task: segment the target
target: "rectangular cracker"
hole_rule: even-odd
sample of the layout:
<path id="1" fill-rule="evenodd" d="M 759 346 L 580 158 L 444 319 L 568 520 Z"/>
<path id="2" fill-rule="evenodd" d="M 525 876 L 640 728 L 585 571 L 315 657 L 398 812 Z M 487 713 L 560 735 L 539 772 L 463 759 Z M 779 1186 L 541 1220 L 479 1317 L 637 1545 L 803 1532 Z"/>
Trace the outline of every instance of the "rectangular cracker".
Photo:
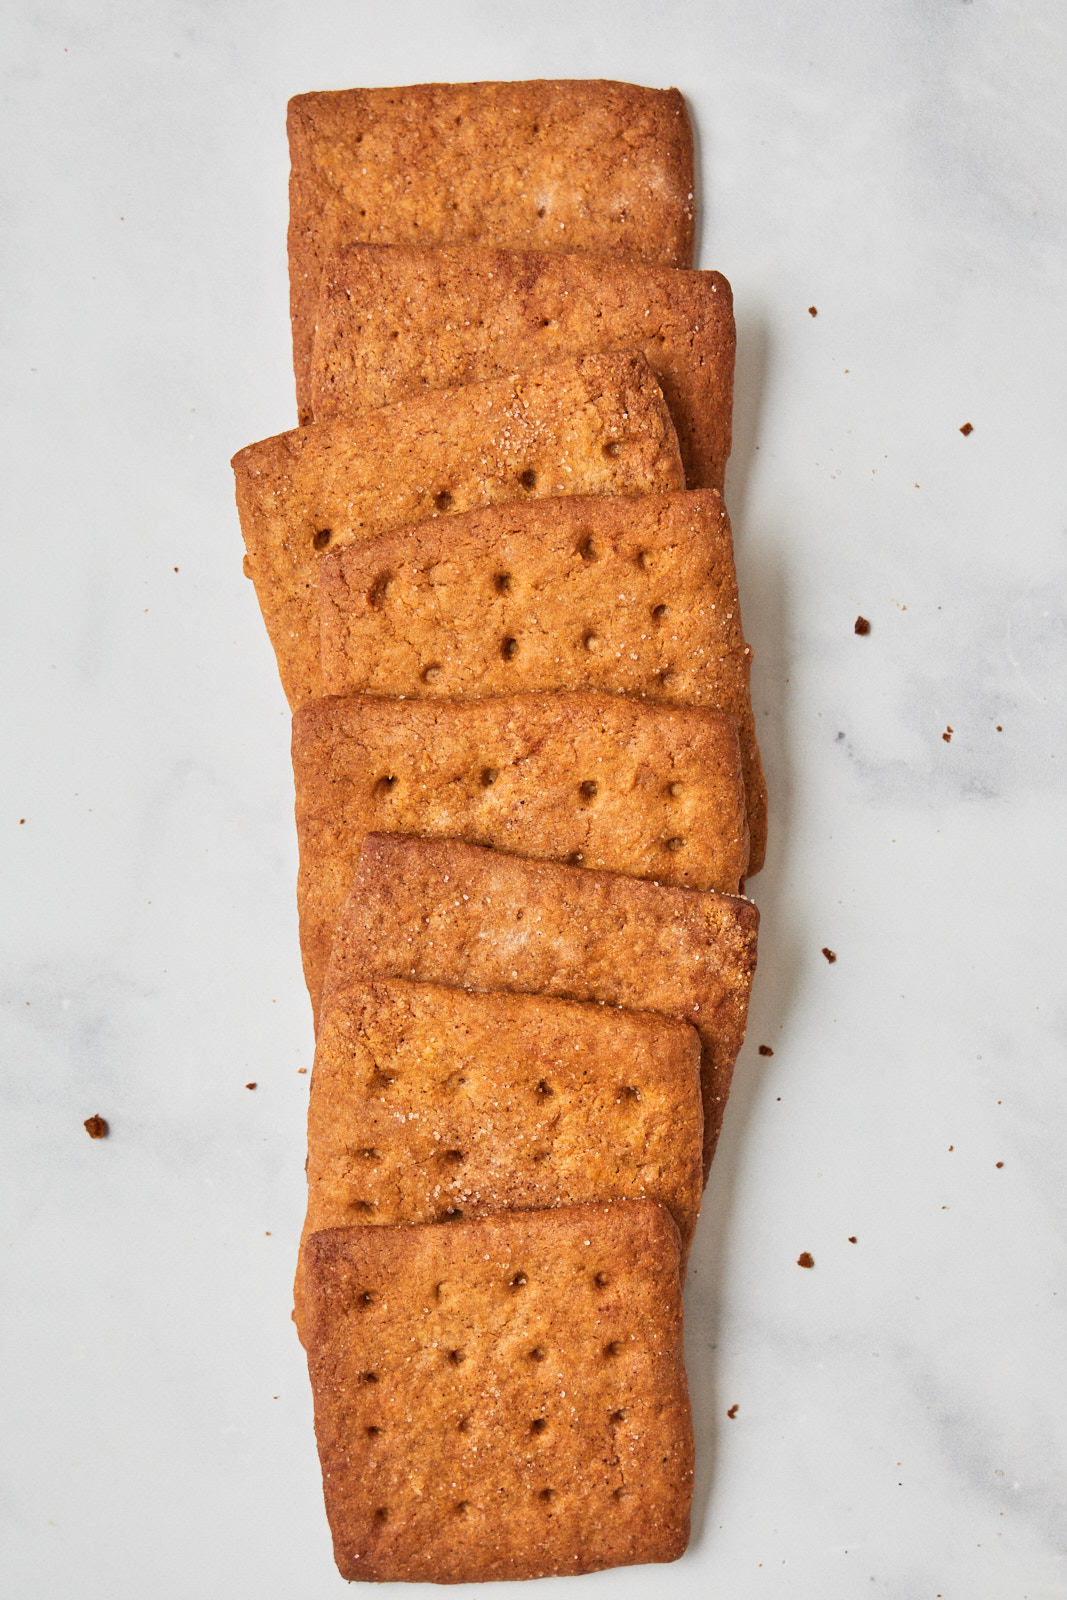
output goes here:
<path id="1" fill-rule="evenodd" d="M 666 1206 L 679 1230 L 684 1268 L 700 1206 L 702 1131 L 699 1037 L 690 1024 L 652 1014 L 524 994 L 480 993 L 397 978 L 360 979 L 337 996 L 317 1038 L 308 1121 L 308 1208 L 302 1236 L 344 1225 L 449 1222 L 501 1210 L 543 1208 L 581 1202 L 647 1198 Z M 295 1288 L 297 1328 L 303 1327 L 303 1272 L 298 1266 Z"/>
<path id="2" fill-rule="evenodd" d="M 711 709 L 658 704 L 614 694 L 521 695 L 473 701 L 395 700 L 358 696 L 310 701 L 294 715 L 292 743 L 300 862 L 297 893 L 302 951 L 309 990 L 315 1006 L 364 836 L 376 832 L 459 838 L 529 857 L 568 860 L 666 883 L 736 892 L 746 870 L 748 842 L 737 730 L 731 718 Z"/>
<path id="3" fill-rule="evenodd" d="M 316 421 L 338 414 L 357 415 L 431 389 L 448 388 L 534 367 L 583 352 L 640 349 L 658 379 L 677 431 L 688 486 L 722 488 L 731 439 L 735 335 L 730 285 L 721 274 L 650 267 L 581 256 L 477 249 L 433 250 L 357 245 L 329 258 L 323 272 L 312 361 L 312 412 Z"/>
<path id="4" fill-rule="evenodd" d="M 334 248 L 356 242 L 426 247 L 476 245 L 492 248 L 579 252 L 670 267 L 691 267 L 694 241 L 693 140 L 684 100 L 676 89 L 665 91 L 606 81 L 538 81 L 512 83 L 440 84 L 302 94 L 289 102 L 288 131 L 291 156 L 289 254 L 294 357 L 300 421 L 309 420 L 308 369 L 323 262 Z"/>
<path id="5" fill-rule="evenodd" d="M 767 824 L 767 798 L 749 690 L 751 652 L 743 637 L 729 519 L 716 491 L 649 496 L 548 499 L 521 506 L 493 507 L 415 526 L 324 556 L 319 569 L 322 675 L 326 694 L 477 698 L 523 691 L 600 690 L 723 709 L 738 723 L 751 843 L 749 876 L 763 864 Z"/>
<path id="6" fill-rule="evenodd" d="M 620 353 L 580 357 L 527 373 L 420 396 L 355 419 L 340 418 L 291 431 L 245 448 L 233 458 L 238 508 L 246 547 L 245 572 L 252 577 L 291 707 L 321 693 L 317 577 L 320 553 L 442 513 L 550 495 L 663 492 L 685 486 L 677 439 L 658 384 L 641 354 Z"/>
<path id="7" fill-rule="evenodd" d="M 394 975 L 482 990 L 535 993 L 659 1012 L 691 1022 L 700 1034 L 705 1177 L 717 1140 L 736 1056 L 743 1040 L 756 953 L 759 912 L 749 900 L 710 892 L 665 887 L 621 875 L 517 857 L 455 841 L 380 834 L 365 839 L 324 985 L 323 1014 L 328 1012 L 335 996 L 358 975 Z"/>
<path id="8" fill-rule="evenodd" d="M 693 1470 L 692 1424 L 683 1357 L 677 1232 L 667 1212 L 648 1200 L 507 1213 L 441 1227 L 357 1227 L 319 1232 L 307 1241 L 309 1365 L 325 1497 L 338 1569 L 347 1580 L 455 1583 L 581 1573 L 613 1566 L 675 1560 L 687 1545 Z"/>

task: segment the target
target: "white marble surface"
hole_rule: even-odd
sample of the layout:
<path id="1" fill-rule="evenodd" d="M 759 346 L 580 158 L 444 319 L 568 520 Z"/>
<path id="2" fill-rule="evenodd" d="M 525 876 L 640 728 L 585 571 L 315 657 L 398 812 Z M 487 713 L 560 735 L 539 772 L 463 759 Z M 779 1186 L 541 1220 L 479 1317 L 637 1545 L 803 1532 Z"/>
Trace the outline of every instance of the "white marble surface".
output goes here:
<path id="1" fill-rule="evenodd" d="M 700 1457 L 692 1548 L 679 1565 L 556 1581 L 552 1594 L 836 1600 L 1056 1600 L 1064 1595 L 1063 1265 L 1065 512 L 1064 11 L 1060 0 L 717 0 L 414 3 L 62 0 L 8 8 L 5 67 L 3 793 L 3 1272 L 0 1593 L 15 1600 L 290 1600 L 340 1595 L 321 1506 L 305 1372 L 288 1318 L 311 1038 L 295 937 L 288 719 L 241 556 L 227 460 L 234 448 L 291 424 L 285 268 L 285 99 L 305 88 L 485 77 L 609 76 L 683 88 L 700 134 L 703 265 L 724 269 L 735 286 L 740 338 L 736 448 L 728 482 L 774 823 L 767 870 L 750 885 L 765 920 L 752 1020 L 694 1252 L 686 1326 Z M 108 1142 L 90 1142 L 81 1121 L 97 1111 L 112 1122 Z"/>

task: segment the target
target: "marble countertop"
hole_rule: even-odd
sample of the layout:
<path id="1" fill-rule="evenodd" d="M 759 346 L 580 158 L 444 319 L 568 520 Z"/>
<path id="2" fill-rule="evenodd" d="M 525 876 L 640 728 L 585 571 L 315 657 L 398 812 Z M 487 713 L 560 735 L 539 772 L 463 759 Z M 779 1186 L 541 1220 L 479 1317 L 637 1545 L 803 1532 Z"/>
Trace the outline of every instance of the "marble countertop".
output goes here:
<path id="1" fill-rule="evenodd" d="M 296 941 L 288 716 L 242 559 L 227 458 L 244 443 L 293 425 L 287 318 L 285 99 L 304 89 L 490 77 L 603 76 L 682 88 L 699 134 L 703 264 L 734 284 L 739 340 L 735 447 L 727 482 L 773 823 L 766 870 L 749 884 L 764 919 L 751 1022 L 699 1228 L 686 1295 L 687 1345 L 699 1454 L 692 1548 L 678 1565 L 555 1581 L 550 1593 L 781 1600 L 1058 1600 L 1067 1593 L 1063 1360 L 1065 714 L 1065 15 L 1057 0 L 850 0 L 544 4 L 199 0 L 63 4 L 10 16 L 5 67 L 3 807 L 3 1265 L 0 1591 L 14 1600 L 283 1600 L 340 1595 L 322 1507 L 305 1369 L 289 1320 L 312 1036 Z M 112 1134 L 91 1142 L 81 1123 L 98 1112 Z"/>

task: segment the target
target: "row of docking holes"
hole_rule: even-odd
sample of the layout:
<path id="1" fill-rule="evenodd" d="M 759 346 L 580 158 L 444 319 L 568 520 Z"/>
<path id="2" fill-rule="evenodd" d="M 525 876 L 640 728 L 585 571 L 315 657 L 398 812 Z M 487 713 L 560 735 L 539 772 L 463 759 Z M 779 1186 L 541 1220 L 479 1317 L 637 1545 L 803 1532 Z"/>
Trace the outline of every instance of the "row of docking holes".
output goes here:
<path id="1" fill-rule="evenodd" d="M 579 531 L 573 552 L 588 566 L 598 562 L 609 552 L 619 553 L 615 545 L 606 546 L 586 529 Z M 394 575 L 387 571 L 376 577 L 367 593 L 368 604 L 376 610 L 386 601 Z M 334 536 L 332 528 L 322 528 L 314 531 L 311 539 L 316 552 L 324 552 L 332 545 Z M 651 573 L 654 563 L 652 552 L 646 549 L 640 549 L 624 560 L 631 560 L 644 573 Z M 513 580 L 510 573 L 502 572 L 493 575 L 493 586 L 497 594 L 505 595 L 513 591 Z M 447 512 L 452 509 L 453 497 L 449 490 L 441 490 L 434 497 L 434 504 L 438 511 Z M 523 488 L 532 489 L 536 484 L 536 474 L 530 470 L 522 474 L 519 480 Z"/>
<path id="2" fill-rule="evenodd" d="M 366 599 L 371 609 L 379 610 L 386 604 L 396 577 L 389 569 L 378 573 L 367 592 Z M 583 533 L 574 551 L 587 566 L 599 561 L 606 552 L 591 534 Z M 495 573 L 492 579 L 492 588 L 498 596 L 505 596 L 514 592 L 514 580 L 511 573 L 505 571 Z M 650 605 L 650 613 L 655 622 L 664 622 L 670 615 L 670 607 L 662 601 Z M 648 550 L 639 550 L 634 557 L 635 564 L 646 573 L 652 569 L 652 556 Z M 327 549 L 332 539 L 332 531 L 322 529 L 315 537 L 316 549 Z"/>
<path id="3" fill-rule="evenodd" d="M 557 1499 L 557 1490 L 547 1486 L 535 1491 L 535 1497 L 547 1507 Z M 454 1503 L 454 1513 L 458 1516 L 467 1517 L 474 1509 L 469 1501 L 461 1500 Z M 388 1523 L 390 1516 L 389 1507 L 380 1506 L 374 1510 L 374 1522 L 379 1525 Z M 612 1498 L 620 1503 L 629 1497 L 629 1492 L 623 1485 L 612 1490 Z"/>
<path id="4" fill-rule="evenodd" d="M 380 799 L 396 794 L 398 779 L 395 775 L 387 774 L 376 779 L 373 785 L 373 791 Z M 598 780 L 588 779 L 578 783 L 577 790 L 583 802 L 592 802 L 600 792 Z M 484 767 L 479 774 L 480 787 L 488 789 L 494 786 L 500 775 L 500 769 L 493 767 Z M 664 787 L 663 794 L 671 799 L 678 799 L 684 794 L 685 785 L 678 781 L 673 781 Z M 664 847 L 673 852 L 683 848 L 686 841 L 681 836 L 673 836 L 663 841 Z"/>
<path id="5" fill-rule="evenodd" d="M 521 651 L 520 639 L 513 635 L 507 635 L 501 642 L 499 649 L 500 658 L 507 662 L 517 661 Z M 601 635 L 592 630 L 586 630 L 575 644 L 575 648 L 582 648 L 593 655 L 603 648 L 604 641 Z M 440 680 L 445 670 L 441 662 L 430 662 L 422 669 L 421 676 L 424 681 L 431 684 Z M 651 609 L 652 618 L 659 623 L 669 616 L 669 608 L 664 604 L 658 604 Z M 670 668 L 661 670 L 660 676 L 670 676 Z"/>
<path id="6" fill-rule="evenodd" d="M 367 1080 L 368 1092 L 376 1095 L 400 1082 L 403 1075 L 390 1067 L 376 1068 Z M 632 1104 L 642 1099 L 641 1090 L 637 1085 L 618 1085 L 615 1104 Z M 541 1078 L 532 1092 L 542 1101 L 554 1098 L 557 1091 L 546 1078 Z M 458 1165 L 464 1158 L 464 1152 L 457 1149 L 443 1149 L 438 1152 L 438 1158 Z M 381 1161 L 383 1157 L 382 1151 L 376 1146 L 362 1148 L 358 1153 L 360 1159 L 370 1161 Z M 458 1087 L 467 1082 L 467 1078 L 463 1078 L 454 1086 Z"/>
<path id="7" fill-rule="evenodd" d="M 380 1294 L 369 1287 L 356 1292 L 353 1303 L 358 1311 L 366 1311 L 380 1303 Z M 510 1295 L 518 1295 L 530 1284 L 528 1275 L 522 1268 L 513 1271 L 504 1286 Z M 602 1268 L 588 1274 L 589 1288 L 602 1291 L 612 1286 L 612 1275 Z M 548 1351 L 542 1346 L 536 1345 L 527 1352 L 529 1359 L 539 1363 L 547 1358 Z M 623 1353 L 624 1345 L 618 1341 L 613 1341 L 603 1347 L 605 1356 L 615 1357 Z M 461 1365 L 468 1359 L 463 1349 L 454 1349 L 448 1352 L 448 1359 L 452 1365 Z M 360 1378 L 363 1383 L 376 1384 L 380 1381 L 377 1371 L 362 1372 Z M 447 1296 L 448 1284 L 439 1283 L 435 1286 L 433 1297 L 438 1301 Z"/>

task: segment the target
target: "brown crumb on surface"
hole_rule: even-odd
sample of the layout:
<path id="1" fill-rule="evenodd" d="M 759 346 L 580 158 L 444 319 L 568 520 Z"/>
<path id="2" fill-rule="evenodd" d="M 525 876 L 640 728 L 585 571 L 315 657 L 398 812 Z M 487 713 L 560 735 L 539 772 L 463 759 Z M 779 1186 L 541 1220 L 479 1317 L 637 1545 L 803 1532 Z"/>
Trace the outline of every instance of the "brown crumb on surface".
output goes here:
<path id="1" fill-rule="evenodd" d="M 257 1087 L 257 1081 L 247 1082 L 245 1086 L 247 1090 L 255 1090 Z"/>
<path id="2" fill-rule="evenodd" d="M 98 1115 L 93 1115 L 84 1121 L 84 1126 L 91 1139 L 101 1139 L 107 1137 L 109 1133 L 109 1125 L 105 1118 Z"/>
<path id="3" fill-rule="evenodd" d="M 758 1052 L 760 1056 L 768 1057 L 772 1057 L 774 1053 L 773 1049 L 769 1046 L 761 1043 L 758 1048 Z"/>
<path id="4" fill-rule="evenodd" d="M 848 1236 L 848 1242 L 855 1244 L 857 1243 L 857 1236 Z"/>
<path id="5" fill-rule="evenodd" d="M 960 427 L 959 431 L 966 437 L 973 431 L 973 425 L 969 422 L 967 422 Z"/>
<path id="6" fill-rule="evenodd" d="M 308 1068 L 301 1068 L 297 1069 L 298 1075 L 306 1075 Z"/>
<path id="7" fill-rule="evenodd" d="M 868 635 L 871 630 L 871 625 L 868 619 L 861 615 L 856 618 L 854 626 L 854 631 L 857 635 L 864 636 Z"/>
<path id="8" fill-rule="evenodd" d="M 997 1161 L 995 1165 L 997 1169 L 1001 1169 L 1004 1165 L 1004 1161 Z"/>
<path id="9" fill-rule="evenodd" d="M 996 731 L 1001 732 L 999 731 L 1003 731 L 1002 725 L 996 725 Z"/>
<path id="10" fill-rule="evenodd" d="M 731 1419 L 736 1418 L 739 1409 L 739 1405 L 735 1403 L 727 1410 L 727 1417 Z"/>
<path id="11" fill-rule="evenodd" d="M 814 1259 L 810 1252 L 804 1251 L 797 1257 L 797 1265 L 801 1267 L 810 1269 L 814 1267 Z"/>
<path id="12" fill-rule="evenodd" d="M 951 738 L 954 731 L 950 725 L 948 725 L 942 735 L 942 739 L 947 743 L 951 742 Z"/>
<path id="13" fill-rule="evenodd" d="M 814 305 L 810 305 L 808 309 L 810 316 L 814 317 L 818 315 L 817 309 Z"/>
<path id="14" fill-rule="evenodd" d="M 19 825 L 23 825 L 24 824 L 26 819 L 24 818 L 20 818 L 19 821 Z"/>
<path id="15" fill-rule="evenodd" d="M 828 963 L 832 964 L 837 961 L 837 956 L 835 952 L 827 947 L 822 947 L 822 952 Z"/>

